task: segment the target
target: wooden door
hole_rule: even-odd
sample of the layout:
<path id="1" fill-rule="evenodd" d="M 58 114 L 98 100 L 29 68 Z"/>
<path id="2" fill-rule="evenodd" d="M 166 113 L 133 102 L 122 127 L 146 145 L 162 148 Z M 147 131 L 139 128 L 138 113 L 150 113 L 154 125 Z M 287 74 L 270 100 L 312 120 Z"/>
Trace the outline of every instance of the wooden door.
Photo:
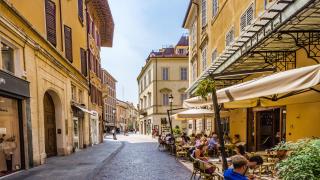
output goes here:
<path id="1" fill-rule="evenodd" d="M 247 151 L 252 152 L 252 151 L 256 151 L 255 134 L 255 122 L 254 113 L 252 109 L 253 108 L 248 108 L 247 111 Z"/>
<path id="2" fill-rule="evenodd" d="M 55 110 L 53 101 L 51 97 L 47 92 L 44 97 L 44 118 L 45 138 L 45 149 L 47 156 L 48 157 L 57 155 L 56 131 L 55 114 Z"/>
<path id="3" fill-rule="evenodd" d="M 272 148 L 276 143 L 276 135 L 279 129 L 280 121 L 279 112 L 279 108 L 271 110 L 257 112 L 257 150 L 263 150 Z"/>

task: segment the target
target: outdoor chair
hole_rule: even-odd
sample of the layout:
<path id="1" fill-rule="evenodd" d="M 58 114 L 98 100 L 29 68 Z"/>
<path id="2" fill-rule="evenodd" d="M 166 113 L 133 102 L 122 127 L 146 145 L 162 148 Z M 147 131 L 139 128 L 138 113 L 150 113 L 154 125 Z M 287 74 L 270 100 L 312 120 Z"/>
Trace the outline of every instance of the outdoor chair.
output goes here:
<path id="1" fill-rule="evenodd" d="M 166 142 L 160 138 L 158 140 L 159 145 L 158 146 L 158 150 L 161 151 L 165 150 L 166 148 Z"/>
<path id="2" fill-rule="evenodd" d="M 187 150 L 184 149 L 180 146 L 176 146 L 176 159 L 178 159 L 180 157 L 187 158 L 188 153 Z"/>
<path id="3" fill-rule="evenodd" d="M 193 165 L 193 169 L 192 174 L 190 178 L 190 180 L 195 179 L 198 173 L 199 177 L 200 175 L 199 161 L 196 159 L 191 155 L 190 154 L 190 158 Z"/>
<path id="4" fill-rule="evenodd" d="M 219 179 L 217 180 L 223 179 L 223 177 L 222 173 L 219 173 L 219 168 L 214 165 L 210 163 L 199 160 L 198 159 L 199 163 L 200 175 L 199 179 Z M 206 167 L 209 166 L 213 167 L 214 170 L 212 174 L 206 172 Z"/>

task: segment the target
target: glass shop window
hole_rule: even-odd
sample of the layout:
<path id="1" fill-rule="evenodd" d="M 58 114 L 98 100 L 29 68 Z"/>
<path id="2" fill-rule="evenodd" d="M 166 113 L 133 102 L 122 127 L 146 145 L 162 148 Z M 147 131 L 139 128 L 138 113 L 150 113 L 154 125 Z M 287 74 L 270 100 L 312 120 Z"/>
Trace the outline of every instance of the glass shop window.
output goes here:
<path id="1" fill-rule="evenodd" d="M 9 72 L 14 73 L 14 49 L 9 46 L 6 44 L 2 42 L 1 43 L 1 51 L 2 65 L 2 69 Z"/>

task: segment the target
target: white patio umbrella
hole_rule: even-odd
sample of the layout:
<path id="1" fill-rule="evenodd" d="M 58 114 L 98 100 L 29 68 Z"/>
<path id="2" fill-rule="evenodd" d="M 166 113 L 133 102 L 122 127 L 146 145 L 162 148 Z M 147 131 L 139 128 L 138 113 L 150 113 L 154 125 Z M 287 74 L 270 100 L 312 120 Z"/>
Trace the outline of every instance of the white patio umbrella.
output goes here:
<path id="1" fill-rule="evenodd" d="M 214 116 L 214 111 L 206 109 L 190 109 L 174 114 L 173 116 L 176 120 L 180 120 L 193 119 L 199 118 L 212 117 Z"/>
<path id="2" fill-rule="evenodd" d="M 225 103 L 241 101 L 245 104 L 247 103 L 249 108 L 251 106 L 252 102 L 255 98 L 265 97 L 287 93 L 307 89 L 316 86 L 320 84 L 320 65 L 314 65 L 281 72 L 275 73 L 271 75 L 259 78 L 222 89 L 216 91 L 218 103 Z M 185 100 L 183 106 L 188 108 L 193 107 L 201 107 L 211 105 L 212 102 L 211 95 L 205 100 L 200 97 L 195 97 Z"/>

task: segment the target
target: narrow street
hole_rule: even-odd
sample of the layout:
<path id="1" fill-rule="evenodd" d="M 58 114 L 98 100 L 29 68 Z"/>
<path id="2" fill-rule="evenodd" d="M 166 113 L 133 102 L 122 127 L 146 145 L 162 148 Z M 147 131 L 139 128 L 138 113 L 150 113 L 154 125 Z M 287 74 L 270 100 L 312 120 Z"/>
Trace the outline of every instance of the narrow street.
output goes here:
<path id="1" fill-rule="evenodd" d="M 165 152 L 161 152 L 157 150 L 157 142 L 149 137 L 137 135 L 130 135 L 125 137 L 123 136 L 119 136 L 118 139 L 124 143 L 122 150 L 113 158 L 103 166 L 93 180 L 106 180 L 121 179 L 132 180 L 136 179 L 143 180 L 164 180 L 168 179 L 183 180 L 190 178 L 191 172 L 184 167 L 177 161 L 176 161 L 174 156 L 169 155 Z"/>
<path id="2" fill-rule="evenodd" d="M 174 156 L 168 155 L 167 153 L 158 151 L 156 141 L 147 136 L 130 134 L 129 136 L 118 135 L 118 141 L 111 140 L 110 135 L 106 138 L 104 143 L 94 146 L 68 156 L 57 157 L 49 158 L 46 164 L 15 174 L 4 179 L 13 180 L 75 180 L 121 180 L 140 179 L 138 180 L 175 179 L 179 180 L 188 179 L 192 173 L 188 170 L 176 160 Z"/>

